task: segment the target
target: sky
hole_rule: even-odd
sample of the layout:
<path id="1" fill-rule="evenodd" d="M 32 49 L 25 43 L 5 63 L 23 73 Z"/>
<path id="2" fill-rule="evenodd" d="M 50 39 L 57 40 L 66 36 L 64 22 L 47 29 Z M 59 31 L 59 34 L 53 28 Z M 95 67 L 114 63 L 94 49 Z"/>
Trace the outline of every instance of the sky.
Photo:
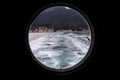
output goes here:
<path id="1" fill-rule="evenodd" d="M 87 25 L 85 20 L 83 16 L 77 11 L 69 7 L 65 6 L 55 6 L 48 8 L 39 13 L 33 21 L 31 25 L 33 27 L 37 25 L 39 25 L 46 24 L 44 25 L 49 24 L 57 24 L 60 25 L 58 24 L 62 25 L 60 24 L 64 25 L 62 24 L 69 25 L 73 25 L 80 24 L 81 27 L 88 27 L 88 25 Z"/>

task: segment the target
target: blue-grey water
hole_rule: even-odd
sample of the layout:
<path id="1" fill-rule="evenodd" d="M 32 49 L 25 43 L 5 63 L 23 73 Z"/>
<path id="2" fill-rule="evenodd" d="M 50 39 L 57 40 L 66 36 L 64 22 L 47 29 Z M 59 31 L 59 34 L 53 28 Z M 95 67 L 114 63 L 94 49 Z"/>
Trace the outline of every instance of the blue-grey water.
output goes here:
<path id="1" fill-rule="evenodd" d="M 90 46 L 90 42 L 87 38 L 90 34 L 90 32 L 79 32 L 75 31 L 77 32 L 56 32 L 52 33 L 54 32 L 44 33 L 29 33 L 29 42 L 31 50 L 33 54 L 39 62 L 48 67 L 56 69 L 64 69 L 69 68 L 77 64 L 78 63 L 84 58 L 88 51 Z"/>

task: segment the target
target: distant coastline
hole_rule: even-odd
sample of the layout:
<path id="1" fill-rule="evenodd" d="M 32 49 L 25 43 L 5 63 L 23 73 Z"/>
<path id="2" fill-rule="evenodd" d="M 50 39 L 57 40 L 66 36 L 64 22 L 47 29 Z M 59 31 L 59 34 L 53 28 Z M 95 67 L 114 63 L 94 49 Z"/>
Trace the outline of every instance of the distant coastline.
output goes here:
<path id="1" fill-rule="evenodd" d="M 34 28 L 30 28 L 29 31 L 31 33 L 35 33 L 35 32 L 39 33 L 48 32 L 68 32 L 81 31 L 82 32 L 89 31 L 89 29 L 82 28 L 76 29 L 72 30 L 74 29 L 59 29 L 55 30 L 54 28 L 48 28 L 44 26 L 45 27 L 40 27 L 36 28 L 32 29 Z"/>

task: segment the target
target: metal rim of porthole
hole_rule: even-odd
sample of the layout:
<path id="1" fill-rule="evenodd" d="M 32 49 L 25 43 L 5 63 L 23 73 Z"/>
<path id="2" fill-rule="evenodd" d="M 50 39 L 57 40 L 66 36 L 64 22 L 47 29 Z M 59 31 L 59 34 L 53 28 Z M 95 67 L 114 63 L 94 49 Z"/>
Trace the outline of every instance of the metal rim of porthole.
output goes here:
<path id="1" fill-rule="evenodd" d="M 75 71 L 86 61 L 92 52 L 93 46 L 94 46 L 95 36 L 93 35 L 95 35 L 94 31 L 93 26 L 90 20 L 87 16 L 86 14 L 85 16 L 85 13 L 76 7 L 70 4 L 62 3 L 56 3 L 48 5 L 47 5 L 39 10 L 37 10 L 39 11 L 34 14 L 36 15 L 33 15 L 33 16 L 29 22 L 26 30 L 26 36 L 25 36 L 27 48 L 30 54 L 35 61 L 36 62 L 41 66 L 47 70 L 51 72 L 55 72 L 62 73 L 70 72 L 74 70 Z M 55 6 L 64 6 L 69 7 L 77 11 L 82 15 L 83 19 L 85 19 L 85 20 L 88 25 L 90 29 L 91 35 L 91 41 L 89 49 L 86 55 L 85 56 L 80 62 L 73 66 L 69 68 L 65 69 L 56 69 L 50 68 L 46 66 L 39 62 L 36 58 L 32 53 L 31 49 L 30 48 L 28 37 L 30 25 L 31 23 L 38 14 L 44 10 L 50 7 L 54 7 Z"/>

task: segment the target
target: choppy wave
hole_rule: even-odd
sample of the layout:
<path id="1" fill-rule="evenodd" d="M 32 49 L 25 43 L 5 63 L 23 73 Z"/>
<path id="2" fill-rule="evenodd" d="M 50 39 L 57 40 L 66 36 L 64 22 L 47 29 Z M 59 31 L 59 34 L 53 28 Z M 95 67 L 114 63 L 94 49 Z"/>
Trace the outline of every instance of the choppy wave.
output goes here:
<path id="1" fill-rule="evenodd" d="M 91 34 L 87 33 L 82 34 L 84 33 L 74 32 L 61 32 L 57 33 L 57 32 L 55 33 L 29 33 L 29 41 L 30 47 L 34 55 L 40 63 L 41 63 L 51 68 L 60 69 L 65 69 L 73 66 L 81 61 L 87 53 L 90 46 L 90 42 L 88 41 L 86 37 Z"/>

